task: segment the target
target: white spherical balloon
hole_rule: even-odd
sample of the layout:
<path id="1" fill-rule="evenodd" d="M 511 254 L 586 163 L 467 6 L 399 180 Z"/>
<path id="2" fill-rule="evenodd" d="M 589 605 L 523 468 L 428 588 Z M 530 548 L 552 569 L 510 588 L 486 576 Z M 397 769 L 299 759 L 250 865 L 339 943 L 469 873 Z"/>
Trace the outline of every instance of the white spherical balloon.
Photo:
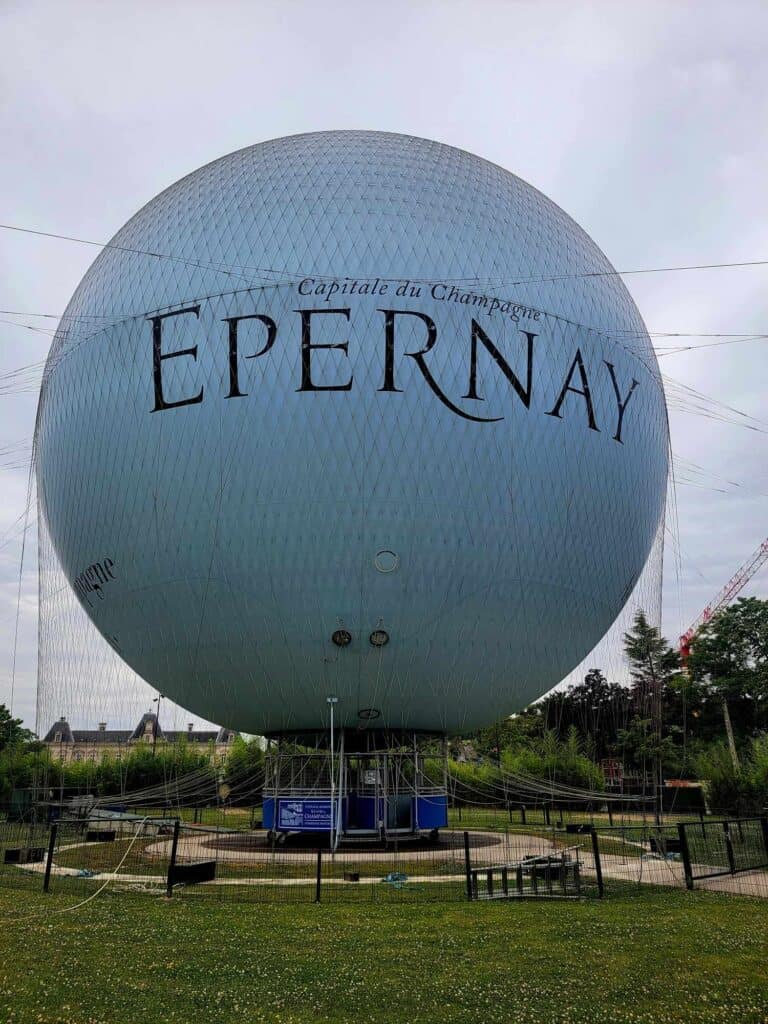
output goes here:
<path id="1" fill-rule="evenodd" d="M 652 348 L 636 306 L 600 251 L 573 221 L 535 189 L 490 162 L 432 141 L 375 132 L 324 132 L 271 141 L 223 157 L 174 184 L 132 218 L 94 262 L 71 301 L 51 350 L 42 392 L 37 431 L 39 494 L 57 554 L 88 615 L 125 661 L 163 693 L 208 719 L 256 733 L 312 729 L 326 721 L 328 695 L 335 695 L 338 724 L 460 732 L 514 711 L 556 684 L 602 636 L 624 605 L 648 556 L 664 507 L 669 442 L 664 396 Z"/>

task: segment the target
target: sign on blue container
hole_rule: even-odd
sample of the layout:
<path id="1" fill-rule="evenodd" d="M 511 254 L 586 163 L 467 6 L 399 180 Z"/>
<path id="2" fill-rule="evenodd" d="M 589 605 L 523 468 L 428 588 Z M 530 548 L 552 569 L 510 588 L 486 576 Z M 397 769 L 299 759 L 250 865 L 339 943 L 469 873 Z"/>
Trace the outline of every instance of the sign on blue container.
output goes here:
<path id="1" fill-rule="evenodd" d="M 330 799 L 313 798 L 288 800 L 282 798 L 278 803 L 278 829 L 294 831 L 330 831 L 333 826 L 332 804 Z"/>

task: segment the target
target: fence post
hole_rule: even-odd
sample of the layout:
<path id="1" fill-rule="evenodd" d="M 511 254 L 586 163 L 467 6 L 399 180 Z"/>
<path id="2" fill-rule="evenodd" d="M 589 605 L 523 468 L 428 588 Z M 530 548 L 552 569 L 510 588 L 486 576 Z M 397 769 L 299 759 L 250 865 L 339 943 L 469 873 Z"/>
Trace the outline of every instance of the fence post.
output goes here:
<path id="1" fill-rule="evenodd" d="M 181 821 L 178 817 L 175 821 L 170 859 L 168 868 L 166 894 L 169 899 L 172 896 L 174 871 L 176 863 L 178 845 Z"/>
<path id="2" fill-rule="evenodd" d="M 316 879 L 315 902 L 320 904 L 321 900 L 321 890 L 322 868 L 322 849 L 318 848 L 316 862 Z"/>
<path id="3" fill-rule="evenodd" d="M 725 837 L 726 854 L 727 854 L 729 869 L 731 874 L 736 874 L 736 868 L 732 840 L 730 830 L 729 821 L 723 822 L 723 826 Z"/>
<path id="4" fill-rule="evenodd" d="M 604 887 L 598 837 L 595 829 L 593 825 L 590 831 L 593 856 L 595 867 L 596 877 L 599 897 L 603 899 L 604 893 Z"/>
<path id="5" fill-rule="evenodd" d="M 470 852 L 469 835 L 468 831 L 464 831 L 464 847 L 465 867 L 466 883 L 467 899 L 472 900 L 473 896 L 472 885 Z"/>
<path id="6" fill-rule="evenodd" d="M 766 855 L 766 859 L 768 862 L 768 816 L 762 815 L 760 818 L 761 829 L 762 833 L 764 847 Z"/>
<path id="7" fill-rule="evenodd" d="M 608 805 L 608 810 L 609 824 L 612 828 L 614 823 L 613 818 L 613 814 L 612 809 L 610 803 Z"/>
<path id="8" fill-rule="evenodd" d="M 51 824 L 50 831 L 46 862 L 43 885 L 43 892 L 47 893 L 49 890 L 51 870 L 56 843 L 58 824 L 56 821 Z"/>
<path id="9" fill-rule="evenodd" d="M 688 890 L 693 890 L 694 886 L 690 853 L 688 841 L 687 831 L 685 823 L 678 823 L 678 832 L 680 840 L 683 863 L 684 869 L 685 883 Z"/>
<path id="10" fill-rule="evenodd" d="M 526 806 L 523 804 L 520 805 L 521 821 L 521 825 L 526 825 Z"/>
<path id="11" fill-rule="evenodd" d="M 550 809 L 546 802 L 543 806 L 544 816 L 546 826 L 550 826 L 551 823 L 550 818 Z"/>

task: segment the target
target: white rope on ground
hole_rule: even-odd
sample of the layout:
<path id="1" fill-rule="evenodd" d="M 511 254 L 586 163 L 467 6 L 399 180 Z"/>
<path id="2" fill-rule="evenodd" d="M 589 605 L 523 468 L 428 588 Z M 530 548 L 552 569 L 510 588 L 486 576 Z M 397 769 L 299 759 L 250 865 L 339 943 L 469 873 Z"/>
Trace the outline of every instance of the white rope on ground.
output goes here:
<path id="1" fill-rule="evenodd" d="M 110 873 L 102 885 L 85 899 L 72 906 L 51 911 L 46 911 L 44 915 L 69 913 L 79 909 L 87 904 L 102 892 L 110 883 L 116 879 L 119 872 L 135 843 L 142 833 L 142 830 L 148 819 L 146 816 L 140 823 L 139 827 L 129 844 L 123 856 L 112 873 Z M 0 923 L 17 923 L 39 918 L 40 914 L 32 914 L 21 917 L 1 919 Z"/>

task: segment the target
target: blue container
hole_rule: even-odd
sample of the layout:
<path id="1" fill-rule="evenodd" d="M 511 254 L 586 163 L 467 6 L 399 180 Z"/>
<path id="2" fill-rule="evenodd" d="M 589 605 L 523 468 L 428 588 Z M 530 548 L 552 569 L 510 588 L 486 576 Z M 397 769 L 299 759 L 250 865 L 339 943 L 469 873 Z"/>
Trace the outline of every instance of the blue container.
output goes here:
<path id="1" fill-rule="evenodd" d="M 377 831 L 382 812 L 382 799 L 374 796 L 362 795 L 351 793 L 349 800 L 349 818 L 344 823 L 346 827 L 356 829 Z"/>
<path id="2" fill-rule="evenodd" d="M 434 795 L 432 796 L 419 796 L 415 798 L 416 808 L 416 820 L 419 830 L 428 830 L 448 826 L 448 808 L 446 795 Z"/>
<path id="3" fill-rule="evenodd" d="M 274 829 L 274 798 L 270 797 L 263 797 L 262 812 L 263 827 L 268 830 Z"/>
<path id="4" fill-rule="evenodd" d="M 330 798 L 309 798 L 263 797 L 263 828 L 280 832 L 330 832 L 332 827 Z M 384 799 L 352 793 L 342 800 L 342 828 L 377 831 L 384 814 Z M 423 831 L 444 827 L 448 824 L 446 795 L 411 797 L 412 810 L 407 826 Z M 399 823 L 394 818 L 389 821 L 389 828 L 406 825 L 405 819 Z M 277 818 L 274 810 L 277 802 Z"/>

